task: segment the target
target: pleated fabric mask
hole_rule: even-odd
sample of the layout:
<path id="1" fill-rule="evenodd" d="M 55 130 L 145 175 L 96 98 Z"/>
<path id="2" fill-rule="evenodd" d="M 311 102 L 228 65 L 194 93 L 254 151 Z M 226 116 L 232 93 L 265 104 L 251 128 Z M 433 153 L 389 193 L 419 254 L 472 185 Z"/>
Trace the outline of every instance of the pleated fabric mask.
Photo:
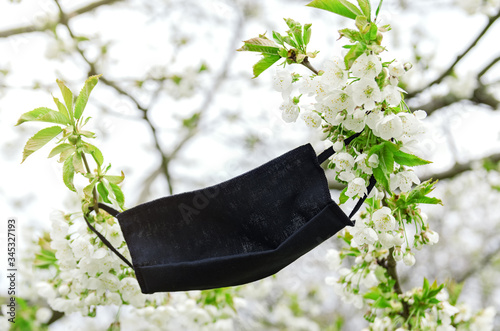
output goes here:
<path id="1" fill-rule="evenodd" d="M 366 196 L 359 200 L 348 217 L 331 198 L 325 173 L 320 165 L 335 153 L 331 147 L 318 156 L 310 144 L 306 144 L 276 158 L 255 169 L 220 184 L 199 190 L 161 198 L 121 212 L 103 204 L 98 204 L 101 208 L 117 218 L 132 259 L 132 263 L 116 250 L 103 235 L 96 230 L 85 217 L 88 225 L 109 248 L 134 270 L 142 293 L 200 290 L 240 285 L 273 275 L 347 226 L 353 226 L 352 217 L 361 206 Z M 371 177 L 368 192 L 374 187 L 376 181 Z M 345 140 L 346 145 L 360 134 L 358 133 Z"/>

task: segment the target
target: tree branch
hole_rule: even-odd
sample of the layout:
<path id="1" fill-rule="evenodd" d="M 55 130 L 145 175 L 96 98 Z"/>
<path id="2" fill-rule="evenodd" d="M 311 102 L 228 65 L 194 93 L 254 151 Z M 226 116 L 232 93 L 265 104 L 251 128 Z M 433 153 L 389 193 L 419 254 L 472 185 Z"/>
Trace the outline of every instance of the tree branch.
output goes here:
<path id="1" fill-rule="evenodd" d="M 489 17 L 488 22 L 486 25 L 478 35 L 472 42 L 467 49 L 465 49 L 462 53 L 458 55 L 454 62 L 437 78 L 431 82 L 426 86 L 418 90 L 409 93 L 407 97 L 409 99 L 424 91 L 430 87 L 441 82 L 444 78 L 452 73 L 455 67 L 460 61 L 464 57 L 472 50 L 493 24 L 500 16 L 500 10 L 496 15 Z"/>
<path id="2" fill-rule="evenodd" d="M 20 27 L 10 29 L 2 31 L 0 31 L 0 38 L 6 38 L 15 35 L 36 32 L 40 32 L 48 30 L 51 25 L 47 24 L 43 26 L 37 26 L 33 24 L 32 25 L 28 25 Z M 102 1 L 97 1 L 81 7 L 75 10 L 68 14 L 67 13 L 67 18 L 69 19 L 83 14 L 94 10 L 99 7 L 112 4 L 118 2 L 125 1 L 123 0 L 100 0 Z"/>
<path id="3" fill-rule="evenodd" d="M 466 163 L 461 164 L 457 163 L 451 168 L 445 171 L 422 176 L 421 181 L 426 181 L 430 179 L 439 180 L 450 179 L 464 172 L 472 170 L 474 164 L 478 160 L 473 160 Z M 500 153 L 492 154 L 481 159 L 483 160 L 488 160 L 494 163 L 500 162 Z M 338 190 L 344 190 L 345 185 L 341 184 L 337 182 L 329 182 L 329 189 Z"/>

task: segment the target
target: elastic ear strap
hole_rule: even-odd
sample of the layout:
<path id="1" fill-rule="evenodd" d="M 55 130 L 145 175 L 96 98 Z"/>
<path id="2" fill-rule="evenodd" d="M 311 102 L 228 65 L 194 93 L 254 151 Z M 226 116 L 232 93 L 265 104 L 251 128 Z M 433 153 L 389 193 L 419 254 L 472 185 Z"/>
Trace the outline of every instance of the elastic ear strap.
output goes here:
<path id="1" fill-rule="evenodd" d="M 319 164 L 321 164 L 324 162 L 331 156 L 335 153 L 333 149 L 333 147 L 330 147 L 317 156 Z M 348 146 L 350 142 L 359 136 L 362 132 L 361 130 L 361 132 L 354 134 L 348 138 L 344 140 L 344 144 Z"/>
<path id="2" fill-rule="evenodd" d="M 134 268 L 131 262 L 126 259 L 121 253 L 117 251 L 107 239 L 91 225 L 87 218 L 89 216 L 90 212 L 89 210 L 84 216 L 84 218 L 88 226 L 100 239 L 110 250 L 114 253 L 124 262 L 133 269 L 135 269 Z M 112 208 L 106 205 L 99 203 L 98 206 L 107 212 L 111 215 L 115 217 L 119 212 Z"/>
<path id="3" fill-rule="evenodd" d="M 349 220 L 350 219 L 354 216 L 366 199 L 374 187 L 376 183 L 376 181 L 373 175 L 370 178 L 369 185 L 367 188 L 367 193 L 360 199 L 359 200 L 352 211 L 349 216 Z"/>

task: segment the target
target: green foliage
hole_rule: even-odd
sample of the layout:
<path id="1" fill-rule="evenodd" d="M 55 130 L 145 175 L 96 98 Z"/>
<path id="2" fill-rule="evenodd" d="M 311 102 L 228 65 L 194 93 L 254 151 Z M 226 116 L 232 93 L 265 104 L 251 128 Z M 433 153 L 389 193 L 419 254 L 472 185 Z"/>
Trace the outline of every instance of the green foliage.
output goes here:
<path id="1" fill-rule="evenodd" d="M 345 0 L 314 0 L 307 4 L 307 6 L 321 9 L 332 12 L 337 14 L 351 19 L 355 19 L 359 15 L 363 14 L 361 10 L 349 1 Z"/>
<path id="2" fill-rule="evenodd" d="M 53 126 L 41 130 L 28 140 L 24 148 L 23 153 L 23 158 L 21 164 L 25 161 L 27 157 L 45 145 L 59 134 L 62 132 L 62 128 L 58 126 Z"/>
<path id="3" fill-rule="evenodd" d="M 269 39 L 263 34 L 258 37 L 247 40 L 241 48 L 236 51 L 246 51 L 259 52 L 263 56 L 253 67 L 253 73 L 255 78 L 282 58 L 286 58 L 284 64 L 290 64 L 294 63 L 301 64 L 309 57 L 314 58 L 318 52 L 307 52 L 307 46 L 311 37 L 311 24 L 306 24 L 303 26 L 299 23 L 291 19 L 284 19 L 289 29 L 285 36 L 273 30 L 272 34 L 274 41 Z"/>
<path id="4" fill-rule="evenodd" d="M 258 77 L 259 75 L 275 63 L 282 58 L 278 55 L 273 55 L 263 54 L 263 58 L 258 61 L 253 67 L 253 70 L 254 78 Z"/>
<path id="5" fill-rule="evenodd" d="M 29 121 L 37 121 L 53 123 L 58 124 L 70 124 L 69 118 L 65 116 L 66 115 L 60 112 L 57 112 L 51 109 L 43 107 L 39 107 L 29 112 L 23 114 L 19 119 L 16 126 Z"/>
<path id="6" fill-rule="evenodd" d="M 84 86 L 81 91 L 76 100 L 74 112 L 74 115 L 75 119 L 80 119 L 81 116 L 88 101 L 91 92 L 97 83 L 101 75 L 95 75 L 97 76 L 92 76 L 88 78 L 85 82 Z"/>
<path id="7" fill-rule="evenodd" d="M 402 209 L 405 209 L 413 205 L 422 203 L 427 204 L 441 204 L 442 206 L 442 201 L 440 199 L 433 197 L 428 197 L 427 195 L 432 192 L 437 181 L 428 180 L 418 185 L 411 191 L 400 195 L 396 203 L 397 206 Z"/>
<path id="8" fill-rule="evenodd" d="M 41 121 L 67 125 L 64 129 L 58 126 L 49 127 L 41 130 L 28 140 L 23 152 L 23 162 L 30 155 L 61 133 L 62 137 L 48 155 L 49 159 L 60 154 L 59 162 L 63 163 L 63 181 L 70 190 L 76 192 L 73 182 L 75 173 L 83 174 L 89 180 L 89 184 L 83 190 L 86 203 L 90 204 L 99 200 L 98 191 L 100 195 L 100 200 L 110 204 L 114 199 L 123 210 L 124 196 L 118 184 L 122 182 L 124 178 L 123 171 L 120 176 L 106 174 L 111 166 L 104 167 L 104 158 L 100 149 L 88 142 L 82 139 L 87 138 L 95 138 L 95 133 L 81 129 L 89 122 L 90 117 L 83 119 L 82 115 L 89 98 L 91 92 L 96 85 L 101 75 L 88 77 L 75 102 L 72 91 L 60 80 L 56 80 L 61 91 L 65 104 L 61 103 L 58 98 L 52 97 L 58 109 L 57 112 L 45 107 L 37 108 L 20 116 L 17 125 L 30 121 Z M 91 155 L 96 165 L 96 171 L 91 174 L 86 155 Z M 40 256 L 40 262 L 43 266 L 43 258 L 47 259 L 51 256 L 45 251 Z"/>

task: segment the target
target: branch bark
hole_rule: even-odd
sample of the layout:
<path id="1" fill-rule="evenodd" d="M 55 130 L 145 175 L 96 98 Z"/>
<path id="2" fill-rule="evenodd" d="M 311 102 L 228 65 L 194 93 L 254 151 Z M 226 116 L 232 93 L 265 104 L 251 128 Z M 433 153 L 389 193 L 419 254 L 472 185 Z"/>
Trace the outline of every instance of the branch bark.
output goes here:
<path id="1" fill-rule="evenodd" d="M 30 33 L 35 32 L 40 32 L 48 30 L 51 25 L 47 24 L 42 26 L 38 26 L 33 24 L 27 25 L 15 28 L 0 31 L 0 38 L 6 38 L 14 35 Z M 100 0 L 81 7 L 71 12 L 66 15 L 68 19 L 81 15 L 85 13 L 90 12 L 102 6 L 124 1 L 125 0 Z"/>
<path id="2" fill-rule="evenodd" d="M 441 75 L 431 82 L 426 86 L 418 90 L 409 93 L 407 97 L 409 99 L 424 91 L 430 87 L 441 82 L 444 78 L 452 73 L 456 65 L 473 49 L 486 33 L 493 24 L 500 16 L 500 10 L 496 15 L 489 17 L 488 21 L 486 25 L 468 47 L 468 48 L 464 50 L 461 54 L 459 54 L 455 60 Z"/>

